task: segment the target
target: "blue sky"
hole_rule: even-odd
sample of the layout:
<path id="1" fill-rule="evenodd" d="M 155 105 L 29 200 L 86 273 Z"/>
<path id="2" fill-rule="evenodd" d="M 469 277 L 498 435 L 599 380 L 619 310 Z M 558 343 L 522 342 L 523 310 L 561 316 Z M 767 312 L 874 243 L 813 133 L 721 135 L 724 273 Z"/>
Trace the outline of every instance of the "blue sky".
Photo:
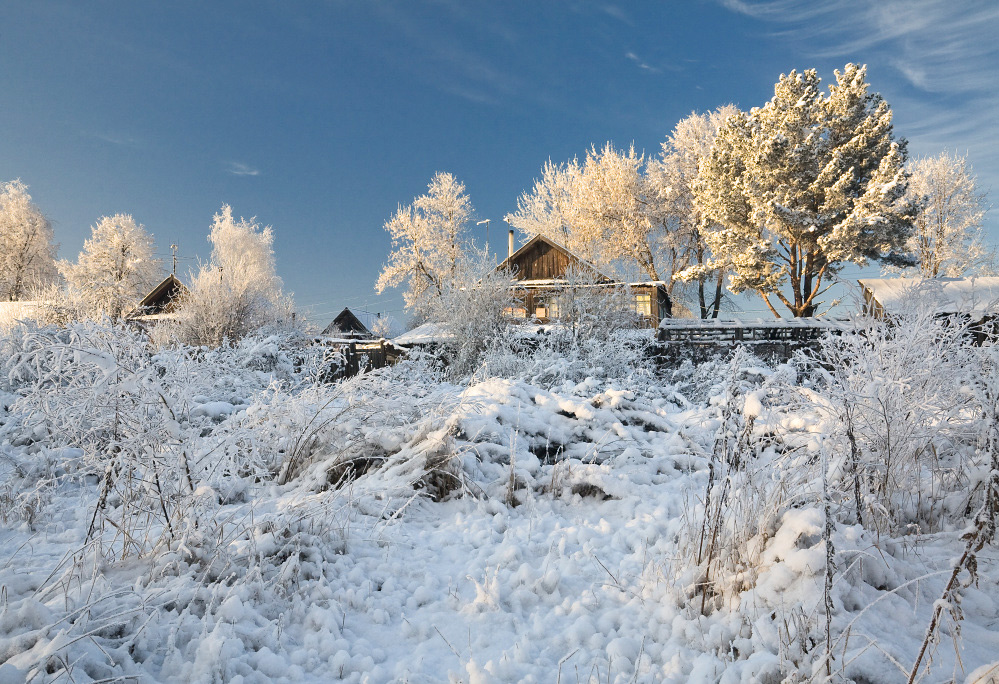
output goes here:
<path id="1" fill-rule="evenodd" d="M 492 218 L 491 243 L 503 246 L 502 221 L 549 157 L 560 162 L 608 140 L 653 153 L 680 118 L 730 102 L 746 109 L 766 103 L 781 72 L 816 67 L 827 82 L 846 62 L 868 63 L 868 81 L 894 108 L 896 134 L 909 139 L 911 156 L 966 151 L 984 189 L 999 190 L 999 3 L 907 0 L 805 2 L 728 0 L 717 2 L 435 2 L 145 2 L 6 1 L 0 43 L 0 180 L 21 178 L 54 225 L 63 257 L 74 259 L 100 215 L 129 212 L 152 232 L 164 257 L 178 243 L 181 274 L 209 253 L 206 238 L 212 215 L 224 204 L 275 229 L 278 271 L 301 308 L 322 324 L 346 305 L 402 316 L 399 292 L 376 298 L 372 287 L 391 246 L 382 226 L 399 205 L 424 192 L 434 171 L 449 170 L 466 184 L 480 219 Z M 986 218 L 992 243 L 999 242 L 999 209 Z M 760 301 L 739 304 L 762 312 Z"/>

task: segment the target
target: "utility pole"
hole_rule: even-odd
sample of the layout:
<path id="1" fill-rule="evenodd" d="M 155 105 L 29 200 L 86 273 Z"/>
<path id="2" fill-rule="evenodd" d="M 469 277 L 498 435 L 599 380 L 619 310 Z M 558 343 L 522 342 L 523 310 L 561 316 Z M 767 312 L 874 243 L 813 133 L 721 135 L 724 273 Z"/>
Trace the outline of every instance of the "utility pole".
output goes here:
<path id="1" fill-rule="evenodd" d="M 178 244 L 171 244 L 170 247 L 172 251 L 172 273 L 174 277 L 176 276 L 177 260 L 177 256 Z"/>
<path id="2" fill-rule="evenodd" d="M 485 242 L 487 254 L 489 250 L 489 229 L 490 219 L 485 219 L 476 223 L 476 225 L 480 225 L 484 223 L 486 226 L 486 238 Z"/>

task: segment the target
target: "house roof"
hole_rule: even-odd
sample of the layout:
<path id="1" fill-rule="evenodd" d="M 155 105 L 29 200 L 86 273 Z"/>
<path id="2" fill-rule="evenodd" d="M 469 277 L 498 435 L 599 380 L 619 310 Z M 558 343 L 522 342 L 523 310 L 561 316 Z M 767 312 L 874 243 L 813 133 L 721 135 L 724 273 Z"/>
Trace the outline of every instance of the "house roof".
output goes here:
<path id="1" fill-rule="evenodd" d="M 913 278 L 866 279 L 858 281 L 862 287 L 888 313 L 899 311 L 917 300 L 932 300 L 938 313 L 963 313 L 975 315 L 982 315 L 999 307 L 999 277 L 978 277 L 976 278 L 937 278 L 933 279 Z"/>
<path id="2" fill-rule="evenodd" d="M 170 274 L 152 289 L 136 306 L 129 314 L 128 318 L 139 318 L 148 319 L 159 314 L 166 313 L 170 304 L 175 301 L 179 294 L 188 290 L 174 274 Z"/>
<path id="3" fill-rule="evenodd" d="M 403 332 L 404 328 L 394 317 L 370 312 L 363 310 L 352 310 L 346 306 L 324 330 L 322 334 L 329 335 L 338 332 L 355 332 L 372 337 L 376 337 L 374 330 L 387 326 L 385 337 L 392 337 Z"/>
<path id="4" fill-rule="evenodd" d="M 578 263 L 593 271 L 597 275 L 599 279 L 611 282 L 615 280 L 604 273 L 595 265 L 579 256 L 560 243 L 546 236 L 538 234 L 529 240 L 506 259 L 497 267 L 497 270 L 508 268 L 510 264 L 517 260 L 521 256 L 537 246 L 539 242 L 547 244 L 553 248 L 565 254 L 570 260 Z"/>
<path id="5" fill-rule="evenodd" d="M 407 346 L 440 342 L 453 336 L 448 332 L 438 323 L 429 322 L 421 325 L 393 339 L 392 343 L 397 346 Z"/>

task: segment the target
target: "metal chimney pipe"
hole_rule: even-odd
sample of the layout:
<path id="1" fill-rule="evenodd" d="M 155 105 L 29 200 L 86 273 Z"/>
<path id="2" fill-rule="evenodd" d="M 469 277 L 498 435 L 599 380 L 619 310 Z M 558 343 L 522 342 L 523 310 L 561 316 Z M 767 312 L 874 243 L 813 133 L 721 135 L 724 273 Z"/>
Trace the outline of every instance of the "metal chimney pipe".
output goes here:
<path id="1" fill-rule="evenodd" d="M 514 230 L 510 229 L 508 236 L 508 258 L 514 254 Z"/>

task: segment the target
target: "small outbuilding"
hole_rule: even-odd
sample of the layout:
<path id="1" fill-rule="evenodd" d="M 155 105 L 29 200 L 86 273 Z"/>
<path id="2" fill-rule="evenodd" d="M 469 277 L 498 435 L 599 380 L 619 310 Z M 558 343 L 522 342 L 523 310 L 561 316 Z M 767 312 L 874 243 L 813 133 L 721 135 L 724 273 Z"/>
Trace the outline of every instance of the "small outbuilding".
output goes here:
<path id="1" fill-rule="evenodd" d="M 170 274 L 151 290 L 126 317 L 129 320 L 140 322 L 150 322 L 172 318 L 176 312 L 183 296 L 189 291 L 174 274 Z"/>
<path id="2" fill-rule="evenodd" d="M 372 340 L 383 338 L 390 338 L 402 332 L 402 328 L 394 318 L 380 313 L 373 313 L 361 310 L 352 311 L 349 307 L 345 307 L 322 332 L 323 336 L 345 339 Z"/>
<path id="3" fill-rule="evenodd" d="M 967 324 L 977 343 L 981 343 L 987 338 L 993 339 L 999 327 L 999 277 L 973 277 L 969 278 L 901 278 L 867 279 L 858 281 L 863 291 L 865 314 L 880 319 L 888 319 L 919 303 L 931 302 L 937 316 L 956 317 Z"/>

